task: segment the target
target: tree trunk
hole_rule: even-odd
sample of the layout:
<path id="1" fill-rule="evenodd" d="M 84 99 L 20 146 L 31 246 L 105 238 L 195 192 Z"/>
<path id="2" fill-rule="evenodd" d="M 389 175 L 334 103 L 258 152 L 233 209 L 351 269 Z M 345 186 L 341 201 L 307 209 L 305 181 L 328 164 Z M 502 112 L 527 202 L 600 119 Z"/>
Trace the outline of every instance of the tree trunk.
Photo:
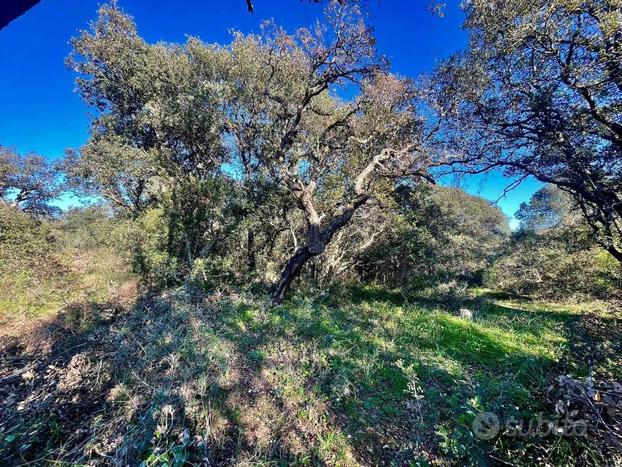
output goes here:
<path id="1" fill-rule="evenodd" d="M 277 306 L 283 301 L 292 281 L 299 273 L 303 265 L 312 257 L 318 256 L 323 253 L 334 235 L 350 221 L 353 215 L 358 208 L 365 204 L 369 197 L 368 195 L 361 195 L 358 199 L 328 221 L 327 221 L 322 228 L 319 224 L 319 217 L 311 203 L 307 201 L 306 205 L 309 206 L 307 213 L 307 219 L 309 223 L 309 227 L 307 235 L 308 240 L 306 245 L 298 249 L 295 253 L 288 261 L 281 275 L 280 279 L 272 296 L 272 306 Z"/>
<path id="2" fill-rule="evenodd" d="M 306 246 L 299 249 L 288 261 L 282 273 L 279 281 L 272 295 L 272 306 L 277 306 L 284 300 L 285 296 L 291 285 L 292 280 L 298 275 L 302 267 L 312 256 L 311 252 L 307 246 Z"/>
<path id="3" fill-rule="evenodd" d="M 622 266 L 622 251 L 618 250 L 615 246 L 611 245 L 607 248 L 607 250 Z"/>
<path id="4" fill-rule="evenodd" d="M 249 228 L 247 236 L 247 266 L 249 272 L 254 272 L 256 268 L 256 260 L 255 251 L 254 238 L 254 234 L 253 230 Z"/>

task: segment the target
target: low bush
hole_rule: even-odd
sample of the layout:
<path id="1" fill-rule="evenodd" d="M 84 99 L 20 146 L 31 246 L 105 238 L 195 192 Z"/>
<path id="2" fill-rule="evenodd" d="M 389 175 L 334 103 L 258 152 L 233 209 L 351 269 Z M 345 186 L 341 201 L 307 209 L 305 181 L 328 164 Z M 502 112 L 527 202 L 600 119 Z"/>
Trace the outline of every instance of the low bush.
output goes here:
<path id="1" fill-rule="evenodd" d="M 487 273 L 486 282 L 489 287 L 519 295 L 551 300 L 577 301 L 593 299 L 612 300 L 621 298 L 622 284 L 622 271 L 613 257 L 595 245 L 577 248 L 568 240 L 568 236 L 580 236 L 581 231 L 569 230 L 562 235 L 555 231 L 527 234 L 515 240 L 509 253 L 499 259 Z"/>

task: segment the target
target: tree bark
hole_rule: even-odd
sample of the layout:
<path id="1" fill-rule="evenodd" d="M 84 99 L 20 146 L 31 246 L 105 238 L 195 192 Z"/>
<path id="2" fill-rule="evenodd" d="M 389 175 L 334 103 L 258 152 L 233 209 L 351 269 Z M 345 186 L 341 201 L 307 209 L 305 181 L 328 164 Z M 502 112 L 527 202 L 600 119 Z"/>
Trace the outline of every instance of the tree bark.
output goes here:
<path id="1" fill-rule="evenodd" d="M 323 220 L 323 216 L 318 215 L 314 204 L 313 195 L 316 188 L 316 181 L 311 181 L 306 185 L 292 175 L 288 175 L 287 186 L 297 199 L 300 209 L 304 211 L 308 225 L 307 238 L 307 245 L 297 250 L 295 254 L 289 259 L 282 273 L 279 281 L 272 295 L 272 306 L 277 306 L 283 301 L 292 281 L 299 273 L 303 265 L 312 257 L 322 254 L 334 235 L 350 221 L 356 211 L 370 199 L 370 194 L 367 185 L 368 178 L 378 166 L 391 157 L 396 152 L 389 149 L 383 149 L 379 154 L 375 155 L 366 167 L 356 176 L 354 189 L 356 197 L 340 209 L 338 214 L 334 215 L 330 220 Z M 410 145 L 400 151 L 403 154 L 413 149 Z"/>
<path id="2" fill-rule="evenodd" d="M 611 245 L 607 248 L 607 250 L 622 266 L 622 251 L 618 250 L 615 246 Z"/>
<path id="3" fill-rule="evenodd" d="M 278 306 L 284 299 L 286 294 L 290 287 L 293 280 L 300 272 L 303 265 L 313 256 L 308 246 L 304 246 L 297 251 L 288 261 L 283 271 L 272 296 L 272 306 Z"/>
<path id="4" fill-rule="evenodd" d="M 309 223 L 307 235 L 308 240 L 306 245 L 298 249 L 295 253 L 288 261 L 282 273 L 279 281 L 272 296 L 272 306 L 277 306 L 283 301 L 292 281 L 299 273 L 303 265 L 311 258 L 319 255 L 323 253 L 334 235 L 350 221 L 356 210 L 366 203 L 369 198 L 367 194 L 361 194 L 356 200 L 341 210 L 341 212 L 333 217 L 322 226 L 319 225 L 319 218 L 310 200 L 307 204 L 307 219 Z"/>
<path id="5" fill-rule="evenodd" d="M 254 238 L 254 234 L 253 230 L 249 228 L 247 235 L 247 266 L 249 272 L 254 272 L 256 268 L 256 260 L 255 251 Z"/>

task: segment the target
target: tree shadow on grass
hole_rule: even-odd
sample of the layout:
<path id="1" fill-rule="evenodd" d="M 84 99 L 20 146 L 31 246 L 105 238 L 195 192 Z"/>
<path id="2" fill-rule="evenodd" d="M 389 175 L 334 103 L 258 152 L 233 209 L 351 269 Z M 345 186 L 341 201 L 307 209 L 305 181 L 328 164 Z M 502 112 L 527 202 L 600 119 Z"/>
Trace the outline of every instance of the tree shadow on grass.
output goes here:
<path id="1" fill-rule="evenodd" d="M 383 302 L 398 306 L 404 305 L 407 301 L 406 297 L 401 292 L 394 290 L 390 290 L 378 287 L 366 286 L 368 287 L 358 286 L 353 286 L 346 289 L 348 290 L 351 303 L 358 305 L 369 302 Z"/>
<path id="2" fill-rule="evenodd" d="M 399 365 L 413 365 L 421 378 L 422 391 L 428 386 L 442 386 L 437 393 L 454 385 L 462 375 L 457 375 L 430 359 L 421 359 L 422 354 L 433 354 L 470 373 L 481 370 L 498 373 L 513 373 L 513 377 L 529 379 L 529 369 L 550 367 L 553 361 L 550 357 L 539 355 L 501 335 L 489 332 L 474 323 L 464 322 L 448 315 L 419 312 L 412 326 L 403 326 L 384 336 L 390 345 L 379 338 L 384 334 L 373 331 L 383 327 L 373 322 L 374 306 L 364 310 L 328 308 L 321 299 L 318 303 L 288 303 L 273 312 L 278 317 L 276 329 L 271 324 L 262 325 L 260 333 L 271 337 L 268 341 L 273 341 L 283 334 L 299 346 L 312 346 L 327 359 L 326 365 L 305 380 L 303 389 L 329 402 L 331 416 L 343 432 L 347 433 L 350 446 L 357 459 L 372 463 L 393 461 L 404 458 L 404 447 L 410 445 L 421 449 L 433 434 L 434 415 L 429 415 L 427 429 L 423 432 L 419 429 L 420 421 L 425 424 L 422 413 L 413 413 L 413 394 L 408 393 L 410 378 Z M 427 412 L 452 412 L 451 407 L 428 407 Z M 435 399 L 442 404 L 442 396 Z"/>
<path id="3" fill-rule="evenodd" d="M 266 377 L 262 351 L 273 337 L 259 324 L 253 324 L 255 318 L 246 304 L 192 305 L 175 297 L 165 299 L 147 298 L 126 312 L 106 317 L 107 304 L 82 304 L 68 307 L 64 313 L 33 331 L 32 341 L 48 342 L 44 353 L 18 342 L 6 343 L 2 362 L 12 365 L 11 372 L 26 367 L 31 374 L 24 378 L 21 373 L 2 386 L 0 415 L 0 465 L 21 465 L 29 462 L 114 463 L 136 465 L 144 460 L 157 464 L 175 462 L 207 462 L 211 465 L 229 465 L 235 461 L 270 460 L 280 462 L 320 463 L 322 456 L 308 447 L 318 442 L 317 433 L 296 423 L 297 413 L 306 407 L 302 400 L 292 401 L 292 397 L 274 390 L 272 382 Z"/>
<path id="4" fill-rule="evenodd" d="M 80 445 L 88 436 L 88 432 L 78 430 L 84 417 L 94 417 L 102 411 L 105 405 L 105 396 L 112 383 L 106 376 L 105 367 L 116 350 L 96 340 L 97 334 L 105 333 L 106 328 L 121 314 L 133 307 L 136 300 L 135 291 L 125 289 L 126 295 L 113 297 L 100 303 L 89 301 L 70 303 L 58 315 L 36 321 L 23 336 L 6 338 L 0 344 L 0 465 L 18 465 L 29 462 L 44 462 L 47 447 L 54 444 Z M 97 371 L 98 377 L 92 378 Z"/>
<path id="5" fill-rule="evenodd" d="M 408 463 L 417 455 L 429 460 L 451 454 L 439 451 L 438 426 L 463 427 L 466 401 L 478 396 L 483 404 L 513 404 L 512 384 L 523 392 L 541 383 L 536 374 L 555 366 L 555 358 L 538 345 L 542 337 L 537 321 L 546 322 L 545 328 L 566 324 L 568 317 L 553 312 L 521 310 L 496 306 L 483 309 L 473 322 L 405 303 L 398 294 L 366 291 L 341 303 L 325 298 L 292 300 L 271 311 L 251 300 L 224 297 L 196 304 L 177 296 L 144 299 L 129 311 L 85 325 L 90 320 L 72 319 L 73 326 L 50 322 L 45 332 L 60 326 L 48 357 L 37 360 L 34 379 L 17 379 L 3 395 L 1 459 L 9 459 L 13 464 L 47 455 L 51 461 L 108 463 L 113 460 L 136 463 L 148 458 L 163 462 L 176 456 L 196 463 L 206 458 L 213 465 L 247 462 L 334 464 Z M 31 358 L 21 350 L 15 350 L 15 358 Z"/>

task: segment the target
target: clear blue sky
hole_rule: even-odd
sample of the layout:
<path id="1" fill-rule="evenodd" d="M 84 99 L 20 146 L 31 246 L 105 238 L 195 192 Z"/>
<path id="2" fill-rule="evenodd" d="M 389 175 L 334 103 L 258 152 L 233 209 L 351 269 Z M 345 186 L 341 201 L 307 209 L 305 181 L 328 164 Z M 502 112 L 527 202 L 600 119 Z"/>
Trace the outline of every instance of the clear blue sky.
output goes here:
<path id="1" fill-rule="evenodd" d="M 68 40 L 95 18 L 99 0 L 44 0 L 0 32 L 0 145 L 12 146 L 22 153 L 35 151 L 50 159 L 62 158 L 65 148 L 82 146 L 88 135 L 89 110 L 75 92 L 74 76 L 63 63 L 70 50 Z M 321 16 L 323 7 L 311 2 L 295 0 L 254 0 L 255 14 L 248 14 L 244 0 L 120 0 L 121 7 L 135 18 L 139 32 L 147 41 L 184 42 L 187 35 L 197 36 L 206 42 L 227 43 L 230 39 L 230 30 L 257 31 L 262 20 L 272 18 L 289 30 L 312 23 Z M 426 9 L 429 0 L 369 0 L 370 22 L 375 28 L 380 52 L 391 59 L 393 71 L 404 76 L 414 76 L 432 70 L 438 61 L 466 45 L 466 33 L 461 29 L 462 17 L 458 0 L 448 0 L 444 18 L 433 17 Z M 471 177 L 461 183 L 468 191 L 495 201 L 508 181 L 498 173 L 484 177 Z M 528 199 L 538 186 L 537 182 L 527 182 L 498 204 L 511 217 L 521 202 Z"/>

